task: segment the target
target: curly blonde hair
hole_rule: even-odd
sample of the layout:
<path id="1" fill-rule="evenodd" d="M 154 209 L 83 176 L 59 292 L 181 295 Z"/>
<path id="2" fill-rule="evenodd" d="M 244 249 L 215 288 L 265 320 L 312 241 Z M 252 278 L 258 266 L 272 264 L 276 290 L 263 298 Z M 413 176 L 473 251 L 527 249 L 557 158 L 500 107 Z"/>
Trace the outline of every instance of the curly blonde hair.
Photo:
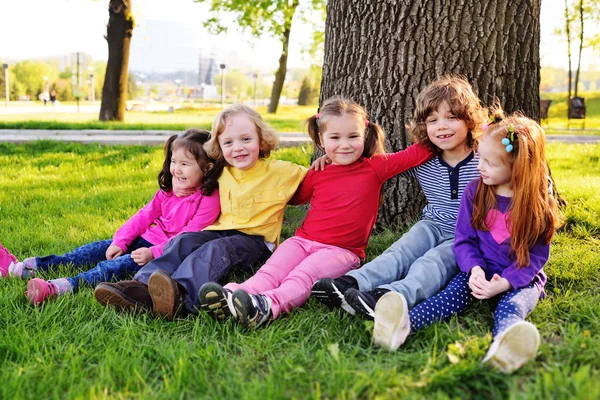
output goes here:
<path id="1" fill-rule="evenodd" d="M 227 164 L 224 157 L 218 141 L 218 137 L 225 129 L 228 119 L 235 115 L 242 114 L 246 114 L 255 125 L 259 137 L 260 145 L 259 158 L 268 158 L 271 152 L 276 146 L 278 142 L 276 131 L 263 120 L 259 113 L 250 107 L 242 104 L 235 104 L 226 108 L 216 115 L 213 121 L 210 139 L 205 143 L 204 148 L 209 157 L 213 158 L 220 164 Z"/>
<path id="2" fill-rule="evenodd" d="M 438 78 L 421 91 L 417 98 L 413 118 L 410 123 L 409 132 L 413 142 L 418 143 L 428 148 L 435 153 L 441 153 L 440 149 L 429 140 L 425 120 L 432 112 L 436 111 L 443 102 L 447 103 L 451 111 L 457 118 L 464 120 L 469 130 L 467 137 L 467 146 L 473 149 L 477 149 L 477 142 L 482 133 L 481 127 L 485 119 L 486 112 L 479 99 L 475 94 L 471 85 L 465 78 L 454 75 L 446 75 Z"/>

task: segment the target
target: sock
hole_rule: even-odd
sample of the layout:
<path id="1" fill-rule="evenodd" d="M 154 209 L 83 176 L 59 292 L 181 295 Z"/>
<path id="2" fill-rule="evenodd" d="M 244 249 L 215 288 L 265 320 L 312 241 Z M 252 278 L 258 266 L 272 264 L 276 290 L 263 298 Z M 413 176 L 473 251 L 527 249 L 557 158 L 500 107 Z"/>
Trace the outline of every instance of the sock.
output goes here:
<path id="1" fill-rule="evenodd" d="M 73 287 L 67 278 L 59 278 L 57 279 L 49 280 L 48 283 L 52 283 L 53 284 L 58 288 L 58 292 L 57 295 L 62 295 L 69 292 L 73 292 Z"/>

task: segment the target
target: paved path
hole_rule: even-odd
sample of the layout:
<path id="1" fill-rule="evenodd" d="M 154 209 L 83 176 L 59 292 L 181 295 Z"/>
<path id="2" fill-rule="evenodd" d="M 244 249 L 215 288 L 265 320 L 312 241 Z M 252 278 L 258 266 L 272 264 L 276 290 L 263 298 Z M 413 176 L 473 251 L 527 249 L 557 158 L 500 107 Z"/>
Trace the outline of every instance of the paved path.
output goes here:
<path id="1" fill-rule="evenodd" d="M 164 143 L 167 137 L 181 131 L 159 131 L 151 130 L 141 131 L 119 130 L 110 131 L 106 130 L 9 130 L 0 130 L 0 142 L 6 142 L 21 143 L 38 140 L 56 140 L 83 143 L 121 144 L 126 145 L 159 145 Z M 600 135 L 573 135 L 559 134 L 546 136 L 548 142 L 581 143 L 600 143 Z M 280 146 L 286 147 L 306 144 L 310 142 L 310 138 L 306 133 L 298 132 L 291 132 L 287 133 L 277 133 L 280 140 Z"/>

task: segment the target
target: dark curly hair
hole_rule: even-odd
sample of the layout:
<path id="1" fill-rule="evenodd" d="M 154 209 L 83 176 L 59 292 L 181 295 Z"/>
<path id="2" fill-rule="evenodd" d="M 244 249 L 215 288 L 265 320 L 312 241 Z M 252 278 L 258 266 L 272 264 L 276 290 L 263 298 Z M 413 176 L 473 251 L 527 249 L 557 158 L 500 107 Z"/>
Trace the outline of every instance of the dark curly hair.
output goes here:
<path id="1" fill-rule="evenodd" d="M 172 183 L 173 175 L 171 174 L 170 167 L 173 151 L 178 148 L 183 148 L 194 156 L 200 168 L 204 175 L 200 188 L 204 195 L 211 195 L 214 190 L 218 189 L 218 180 L 224 167 L 218 165 L 213 159 L 208 156 L 203 147 L 210 137 L 210 133 L 205 130 L 189 129 L 184 132 L 179 134 L 173 135 L 165 142 L 164 149 L 165 156 L 162 168 L 158 176 L 159 188 L 166 192 L 171 192 L 173 188 Z"/>

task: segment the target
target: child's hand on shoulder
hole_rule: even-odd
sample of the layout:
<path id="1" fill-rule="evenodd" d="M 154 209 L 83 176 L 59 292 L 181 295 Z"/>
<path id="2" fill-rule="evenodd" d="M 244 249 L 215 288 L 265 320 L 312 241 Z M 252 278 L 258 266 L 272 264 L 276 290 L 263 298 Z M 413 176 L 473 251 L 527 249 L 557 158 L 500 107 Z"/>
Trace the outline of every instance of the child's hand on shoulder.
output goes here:
<path id="1" fill-rule="evenodd" d="M 107 249 L 105 253 L 106 259 L 108 260 L 112 260 L 124 254 L 123 250 L 118 246 L 114 245 L 110 245 Z"/>
<path id="2" fill-rule="evenodd" d="M 310 169 L 313 169 L 317 171 L 323 171 L 326 165 L 331 163 L 331 159 L 325 155 L 324 155 L 318 158 L 311 164 Z"/>
<path id="3" fill-rule="evenodd" d="M 154 259 L 154 257 L 151 250 L 148 248 L 143 247 L 133 251 L 131 254 L 132 258 L 137 265 L 143 266 Z"/>

